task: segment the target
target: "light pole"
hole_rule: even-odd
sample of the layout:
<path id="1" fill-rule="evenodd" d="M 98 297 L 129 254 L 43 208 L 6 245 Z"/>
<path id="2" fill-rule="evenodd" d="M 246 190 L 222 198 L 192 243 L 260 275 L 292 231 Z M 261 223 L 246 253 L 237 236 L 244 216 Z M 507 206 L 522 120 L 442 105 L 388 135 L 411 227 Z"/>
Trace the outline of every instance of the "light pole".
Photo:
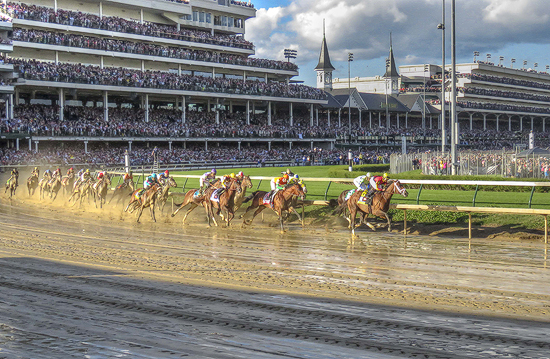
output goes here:
<path id="1" fill-rule="evenodd" d="M 511 60 L 511 67 L 513 70 L 513 65 L 516 61 L 515 57 L 514 59 L 513 57 Z"/>
<path id="2" fill-rule="evenodd" d="M 473 53 L 474 57 L 474 61 L 472 62 L 476 63 L 476 59 L 478 55 L 479 56 L 480 55 L 479 51 L 474 51 Z"/>
<path id="3" fill-rule="evenodd" d="M 350 65 L 353 60 L 353 53 L 349 52 L 348 55 L 348 114 L 349 136 L 349 141 L 351 144 L 351 136 L 352 132 L 351 127 L 351 80 L 350 69 Z"/>
<path id="4" fill-rule="evenodd" d="M 457 157 L 456 148 L 458 135 L 456 125 L 456 37 L 455 14 L 455 0 L 452 0 L 451 7 L 452 5 L 451 14 L 451 33 L 452 71 L 451 78 L 452 76 L 451 85 L 451 130 L 451 155 L 452 175 L 456 175 L 456 167 Z"/>
<path id="5" fill-rule="evenodd" d="M 386 122 L 386 132 L 389 130 L 390 126 L 389 108 L 388 103 L 388 94 L 390 87 L 391 89 L 391 85 L 389 86 L 390 81 L 391 83 L 391 79 L 387 78 L 385 78 L 385 102 Z M 386 61 L 389 62 L 389 60 Z"/>
<path id="6" fill-rule="evenodd" d="M 442 79 L 441 84 L 441 128 L 442 148 L 442 152 L 445 152 L 446 140 L 446 129 L 445 98 L 445 0 L 442 0 L 442 23 L 438 24 L 437 28 L 442 30 L 442 60 L 441 75 Z"/>
<path id="7" fill-rule="evenodd" d="M 486 61 L 488 65 L 490 58 L 491 60 L 491 54 L 487 53 L 489 54 L 486 54 Z"/>
<path id="8" fill-rule="evenodd" d="M 287 58 L 287 62 L 290 62 L 290 59 L 296 59 L 297 55 L 297 50 L 289 49 L 284 49 L 284 57 Z"/>
<path id="9" fill-rule="evenodd" d="M 527 60 L 524 60 L 523 63 L 523 68 L 521 69 L 525 70 L 525 66 L 527 65 Z"/>
<path id="10" fill-rule="evenodd" d="M 424 86 L 423 87 L 423 99 L 422 118 L 422 126 L 424 134 L 425 134 L 426 128 L 426 108 L 425 104 L 426 96 L 426 88 L 425 90 L 426 84 L 426 72 L 430 73 L 429 72 L 429 65 L 425 64 L 424 66 L 423 79 Z"/>
<path id="11" fill-rule="evenodd" d="M 535 61 L 534 66 L 535 71 L 537 71 L 538 63 L 537 64 Z"/>
<path id="12" fill-rule="evenodd" d="M 500 56 L 499 59 L 499 67 L 502 67 L 502 63 L 504 60 L 504 56 Z"/>

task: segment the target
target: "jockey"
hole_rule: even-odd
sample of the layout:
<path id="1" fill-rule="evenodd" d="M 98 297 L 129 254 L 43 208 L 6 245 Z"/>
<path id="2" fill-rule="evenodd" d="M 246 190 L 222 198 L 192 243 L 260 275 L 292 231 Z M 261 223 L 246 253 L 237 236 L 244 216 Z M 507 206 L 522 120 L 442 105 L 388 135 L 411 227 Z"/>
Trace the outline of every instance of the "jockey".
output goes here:
<path id="1" fill-rule="evenodd" d="M 48 169 L 44 172 L 43 177 L 49 179 L 52 177 L 52 173 L 50 169 Z"/>
<path id="2" fill-rule="evenodd" d="M 370 172 L 365 175 L 359 176 L 355 178 L 353 182 L 357 189 L 363 191 L 369 189 L 370 185 L 370 180 L 372 176 Z"/>
<path id="3" fill-rule="evenodd" d="M 18 168 L 13 168 L 11 172 L 11 177 L 8 179 L 7 184 L 9 186 L 11 182 L 12 178 L 14 180 L 15 184 L 15 186 L 18 186 L 18 181 L 19 173 L 17 169 Z"/>
<path id="4" fill-rule="evenodd" d="M 161 184 L 165 184 L 164 183 L 170 176 L 169 177 L 169 172 L 167 169 L 165 172 L 159 175 L 159 181 Z"/>
<path id="5" fill-rule="evenodd" d="M 273 178 L 271 182 L 271 190 L 273 191 L 283 189 L 289 182 L 289 175 L 286 173 L 284 173 L 283 176 L 279 177 Z"/>
<path id="6" fill-rule="evenodd" d="M 68 168 L 67 175 L 68 176 L 74 175 L 74 169 L 72 166 L 69 170 Z"/>
<path id="7" fill-rule="evenodd" d="M 103 171 L 99 171 L 101 172 L 98 172 L 97 176 L 97 180 L 103 179 L 104 175 L 105 177 L 105 172 Z"/>
<path id="8" fill-rule="evenodd" d="M 204 193 L 204 190 L 209 187 L 216 178 L 216 173 L 217 173 L 216 169 L 213 169 L 209 172 L 207 172 L 203 174 L 200 178 L 200 194 Z"/>
<path id="9" fill-rule="evenodd" d="M 241 172 L 238 172 L 236 176 L 239 181 L 242 181 L 244 177 L 244 175 L 243 171 L 239 171 Z"/>
<path id="10" fill-rule="evenodd" d="M 125 173 L 123 177 L 123 183 L 127 184 L 131 181 L 133 180 L 133 175 L 131 170 L 129 173 Z"/>
<path id="11" fill-rule="evenodd" d="M 289 169 L 291 168 L 287 168 L 286 171 L 280 173 L 283 174 L 281 175 L 288 174 L 288 175 L 291 179 L 294 175 L 294 173 Z"/>
<path id="12" fill-rule="evenodd" d="M 226 175 L 222 176 L 221 180 L 223 188 L 226 189 L 228 188 L 231 183 L 233 179 L 236 179 L 236 177 L 235 173 L 231 173 L 230 175 Z"/>
<path id="13" fill-rule="evenodd" d="M 145 179 L 144 184 L 144 190 L 145 190 L 149 189 L 152 185 L 157 184 L 159 183 L 158 179 L 158 175 L 155 173 L 153 173 Z"/>
<path id="14" fill-rule="evenodd" d="M 295 174 L 291 176 L 290 177 L 288 183 L 289 184 L 302 184 L 302 180 L 300 179 L 299 175 Z"/>
<path id="15" fill-rule="evenodd" d="M 89 179 L 91 179 L 91 174 L 89 169 L 85 169 L 87 170 L 82 173 L 80 178 L 81 182 L 84 182 L 88 180 Z"/>
<path id="16" fill-rule="evenodd" d="M 371 187 L 367 195 L 367 204 L 371 204 L 374 193 L 383 191 L 389 177 L 388 173 L 384 173 L 383 176 L 375 176 L 370 179 L 370 185 Z"/>
<path id="17" fill-rule="evenodd" d="M 38 167 L 34 167 L 34 168 L 31 173 L 32 176 L 34 176 L 38 178 L 39 176 L 40 171 L 39 171 Z"/>
<path id="18" fill-rule="evenodd" d="M 61 176 L 61 172 L 60 168 L 57 168 L 54 172 L 52 176 L 52 180 L 54 178 L 60 178 Z"/>

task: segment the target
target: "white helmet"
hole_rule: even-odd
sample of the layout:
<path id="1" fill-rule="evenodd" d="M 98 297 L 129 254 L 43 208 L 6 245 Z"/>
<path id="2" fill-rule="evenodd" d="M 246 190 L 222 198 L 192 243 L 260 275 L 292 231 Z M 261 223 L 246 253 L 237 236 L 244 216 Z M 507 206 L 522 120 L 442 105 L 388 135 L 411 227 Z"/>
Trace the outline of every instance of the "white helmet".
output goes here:
<path id="1" fill-rule="evenodd" d="M 370 178 L 371 177 L 372 177 L 371 173 L 369 172 L 365 175 Z"/>

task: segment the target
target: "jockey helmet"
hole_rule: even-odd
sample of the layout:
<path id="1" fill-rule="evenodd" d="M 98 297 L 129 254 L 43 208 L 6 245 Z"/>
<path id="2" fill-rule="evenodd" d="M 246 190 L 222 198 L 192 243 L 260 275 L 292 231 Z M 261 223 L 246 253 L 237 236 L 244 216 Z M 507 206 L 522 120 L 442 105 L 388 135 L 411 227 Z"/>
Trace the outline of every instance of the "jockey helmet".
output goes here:
<path id="1" fill-rule="evenodd" d="M 167 170 L 163 173 L 167 176 L 169 175 L 169 171 Z"/>
<path id="2" fill-rule="evenodd" d="M 230 176 L 230 178 L 236 178 L 236 177 L 235 173 L 231 173 Z"/>
<path id="3" fill-rule="evenodd" d="M 369 172 L 365 175 L 370 178 L 371 176 L 372 178 L 372 174 Z"/>
<path id="4" fill-rule="evenodd" d="M 242 177 L 244 176 L 244 174 L 241 170 L 237 175 L 237 176 Z"/>
<path id="5" fill-rule="evenodd" d="M 283 176 L 284 179 L 288 180 L 289 178 L 289 176 L 286 172 Z"/>
<path id="6" fill-rule="evenodd" d="M 38 170 L 38 167 L 34 167 L 34 170 Z"/>
<path id="7" fill-rule="evenodd" d="M 155 173 L 153 173 L 152 176 L 152 178 L 157 179 L 158 177 L 159 176 Z"/>
<path id="8" fill-rule="evenodd" d="M 216 169 L 212 169 L 211 172 L 215 174 L 217 173 Z"/>
<path id="9" fill-rule="evenodd" d="M 58 172 L 61 171 L 60 168 L 57 168 L 56 172 L 57 170 Z"/>
<path id="10" fill-rule="evenodd" d="M 383 176 L 384 179 L 388 179 L 389 177 L 388 173 L 384 173 Z"/>
<path id="11" fill-rule="evenodd" d="M 290 168 L 287 168 L 286 171 L 287 175 L 289 173 L 291 173 L 291 172 Z"/>
<path id="12" fill-rule="evenodd" d="M 299 180 L 299 175 L 296 174 L 292 177 L 294 177 L 294 179 Z"/>
<path id="13" fill-rule="evenodd" d="M 74 170 L 73 166 L 72 168 L 71 166 L 70 170 Z"/>
<path id="14" fill-rule="evenodd" d="M 88 169 L 86 169 L 86 173 L 90 173 L 90 170 Z"/>

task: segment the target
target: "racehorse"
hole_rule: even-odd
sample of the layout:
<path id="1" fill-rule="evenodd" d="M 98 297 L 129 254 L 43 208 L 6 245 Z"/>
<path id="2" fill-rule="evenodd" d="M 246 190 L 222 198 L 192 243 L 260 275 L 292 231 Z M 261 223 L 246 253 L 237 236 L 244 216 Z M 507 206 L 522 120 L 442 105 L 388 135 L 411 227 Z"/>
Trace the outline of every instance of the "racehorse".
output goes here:
<path id="1" fill-rule="evenodd" d="M 100 208 L 102 208 L 102 205 L 106 202 L 106 198 L 108 191 L 109 188 L 111 184 L 111 180 L 109 175 L 105 174 L 103 178 L 99 181 L 95 187 L 94 192 L 94 202 L 97 209 L 97 204 L 96 199 L 98 199 L 100 204 Z"/>
<path id="2" fill-rule="evenodd" d="M 362 191 L 358 191 L 351 196 L 347 202 L 347 205 L 350 212 L 350 221 L 349 228 L 351 228 L 353 234 L 355 234 L 355 219 L 357 212 L 363 213 L 364 215 L 358 226 L 362 223 L 364 223 L 374 231 L 375 229 L 373 225 L 369 224 L 366 220 L 369 214 L 382 218 L 387 220 L 388 226 L 388 231 L 391 231 L 391 218 L 387 214 L 392 196 L 398 193 L 404 197 L 408 197 L 408 193 L 398 180 L 390 180 L 385 190 L 374 194 L 371 205 L 359 203 L 357 202 L 361 196 Z"/>
<path id="3" fill-rule="evenodd" d="M 88 203 L 89 201 L 89 196 L 92 192 L 92 183 L 91 179 L 88 179 L 83 182 L 80 182 L 77 186 L 75 182 L 76 187 L 74 188 L 73 192 L 69 198 L 68 201 L 69 203 L 74 197 L 75 199 L 73 206 L 76 205 L 77 201 L 79 201 L 80 205 L 81 206 L 82 206 L 82 202 L 85 197 L 88 196 Z"/>
<path id="4" fill-rule="evenodd" d="M 168 177 L 170 178 L 166 179 L 164 185 L 163 185 L 158 197 L 156 201 L 157 205 L 157 208 L 162 212 L 165 206 L 167 201 L 170 188 L 175 187 L 177 187 L 177 184 L 173 177 Z"/>
<path id="5" fill-rule="evenodd" d="M 42 177 L 39 182 L 38 185 L 40 188 L 39 195 L 40 199 L 43 199 L 46 191 L 49 191 L 49 183 L 51 179 L 51 176 L 46 175 Z"/>
<path id="6" fill-rule="evenodd" d="M 6 194 L 9 189 L 10 191 L 10 193 L 9 198 L 13 198 L 12 197 L 15 193 L 18 186 L 18 175 L 12 175 L 8 180 L 6 183 L 5 190 L 5 192 Z"/>
<path id="7" fill-rule="evenodd" d="M 204 206 L 207 218 L 209 221 L 209 216 L 208 209 L 205 204 L 205 199 L 210 197 L 213 192 L 213 190 L 221 187 L 221 181 L 216 180 L 204 191 L 202 195 L 194 195 L 199 193 L 199 189 L 192 189 L 186 192 L 182 203 L 174 205 L 178 208 L 170 215 L 173 217 L 182 209 L 189 204 L 191 205 L 185 214 L 181 224 L 184 225 L 187 217 L 194 209 L 200 205 Z"/>
<path id="8" fill-rule="evenodd" d="M 293 209 L 293 196 L 298 196 L 302 201 L 305 197 L 304 186 L 298 183 L 294 183 L 286 186 L 284 189 L 277 192 L 273 198 L 273 202 L 270 208 L 278 214 L 281 231 L 284 231 L 283 222 L 283 212 L 290 211 Z M 255 217 L 266 208 L 269 206 L 263 202 L 264 197 L 269 192 L 261 191 L 256 191 L 246 197 L 243 203 L 246 203 L 252 199 L 252 202 L 243 215 L 243 226 L 251 224 Z M 251 220 L 247 222 L 244 217 L 249 211 L 255 209 L 256 209 Z"/>
<path id="9" fill-rule="evenodd" d="M 70 191 L 72 191 L 75 181 L 75 174 L 73 173 L 69 174 L 71 175 L 63 176 L 63 178 L 61 180 L 61 184 L 63 188 L 63 193 L 65 197 Z"/>
<path id="10" fill-rule="evenodd" d="M 60 177 L 56 177 L 49 182 L 50 198 L 52 198 L 52 203 L 57 197 L 58 193 L 62 186 L 61 181 L 59 178 Z"/>
<path id="11" fill-rule="evenodd" d="M 116 204 L 118 205 L 118 204 L 122 198 L 126 198 L 129 194 L 134 192 L 135 188 L 134 187 L 134 182 L 130 180 L 130 181 L 122 183 L 116 187 L 110 200 L 109 203 L 117 196 L 117 200 Z"/>
<path id="12" fill-rule="evenodd" d="M 129 206 L 133 203 L 138 203 L 136 208 L 139 208 L 139 213 L 137 219 L 138 224 L 143 211 L 143 209 L 149 207 L 152 219 L 156 222 L 156 220 L 154 212 L 155 202 L 159 194 L 160 190 L 160 186 L 157 182 L 148 189 L 142 194 L 138 201 L 134 195 L 132 195 L 132 199 L 135 199 L 135 201 L 131 201 L 126 208 L 125 211 L 127 211 Z"/>
<path id="13" fill-rule="evenodd" d="M 236 179 L 232 179 L 230 184 L 218 197 L 218 201 L 212 200 L 211 196 L 205 197 L 205 201 L 209 216 L 208 224 L 210 225 L 210 217 L 213 220 L 215 225 L 218 226 L 214 216 L 214 209 L 218 209 L 217 210 L 216 214 L 220 215 L 224 210 L 226 214 L 221 217 L 226 223 L 228 228 L 231 221 L 234 217 L 235 198 L 236 194 L 241 193 L 242 191 L 241 185 L 240 181 Z"/>
<path id="14" fill-rule="evenodd" d="M 235 213 L 241 206 L 243 202 L 246 195 L 246 192 L 247 188 L 252 188 L 252 183 L 250 179 L 250 176 L 244 176 L 242 180 L 240 185 L 241 187 L 241 192 L 236 194 L 234 200 L 234 207 L 233 212 Z"/>
<path id="15" fill-rule="evenodd" d="M 39 181 L 37 176 L 35 175 L 31 175 L 27 180 L 27 185 L 29 197 L 31 197 L 35 193 L 37 186 L 38 188 L 38 183 Z"/>

